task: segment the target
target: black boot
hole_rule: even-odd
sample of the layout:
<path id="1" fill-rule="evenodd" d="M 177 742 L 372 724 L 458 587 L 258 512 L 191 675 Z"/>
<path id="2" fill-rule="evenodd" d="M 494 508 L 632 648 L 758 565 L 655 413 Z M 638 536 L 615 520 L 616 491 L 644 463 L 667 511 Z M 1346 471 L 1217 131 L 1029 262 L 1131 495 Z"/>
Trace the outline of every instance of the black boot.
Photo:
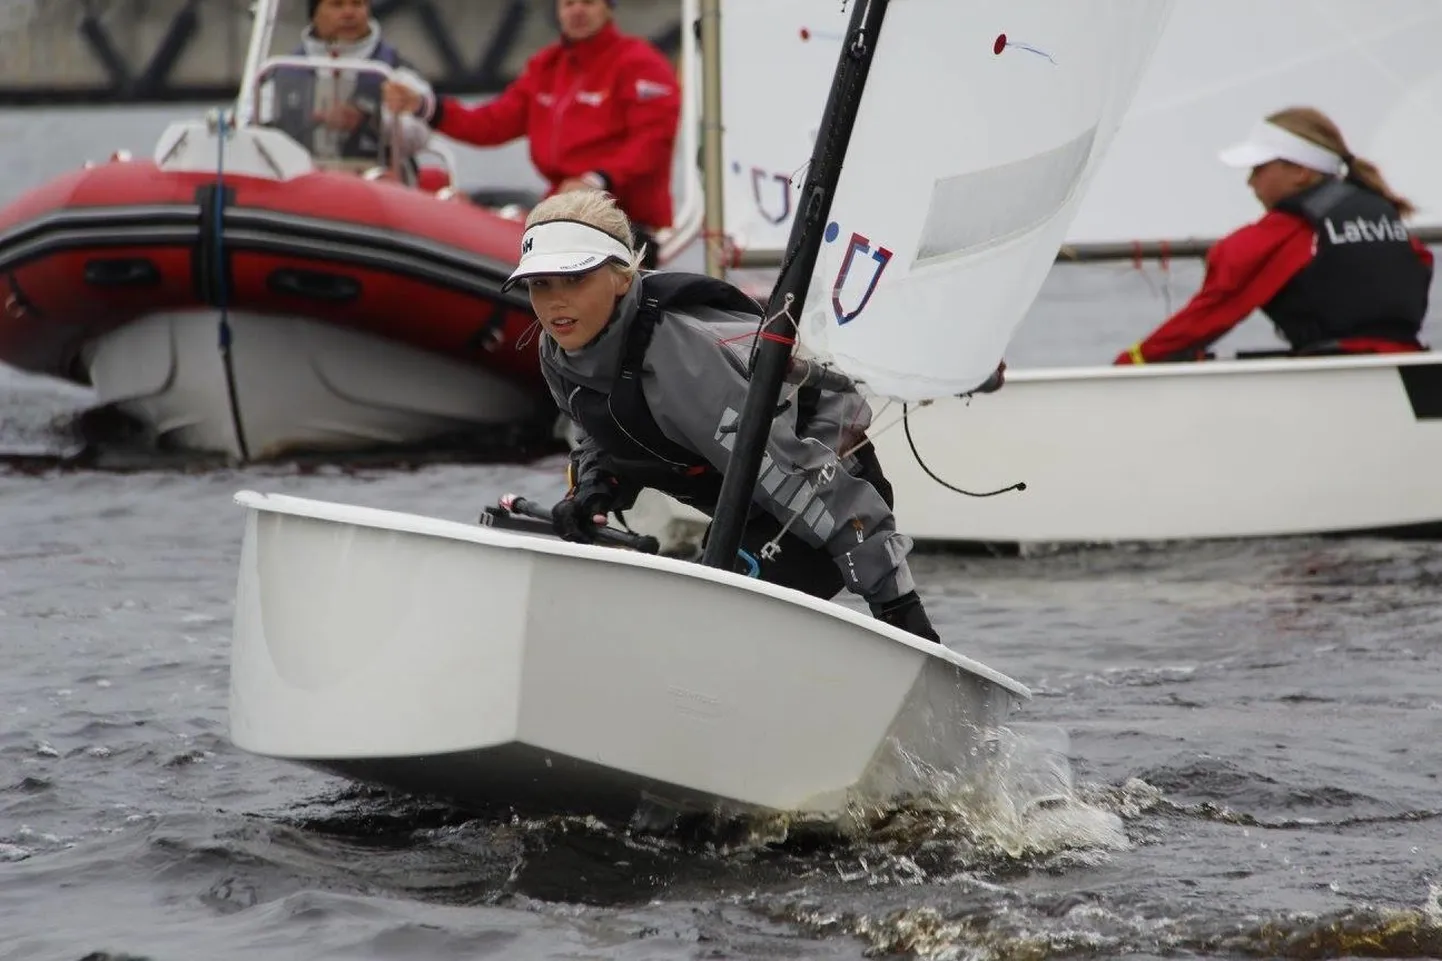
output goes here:
<path id="1" fill-rule="evenodd" d="M 870 605 L 871 612 L 877 619 L 928 640 L 939 643 L 941 639 L 933 627 L 917 593 L 914 591 L 888 602 Z"/>

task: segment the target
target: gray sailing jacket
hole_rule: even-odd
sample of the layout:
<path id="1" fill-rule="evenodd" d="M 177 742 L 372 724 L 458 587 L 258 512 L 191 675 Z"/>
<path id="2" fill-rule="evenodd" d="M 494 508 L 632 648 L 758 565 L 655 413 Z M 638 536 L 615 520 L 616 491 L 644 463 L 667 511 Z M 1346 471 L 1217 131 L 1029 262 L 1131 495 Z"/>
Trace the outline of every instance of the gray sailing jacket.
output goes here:
<path id="1" fill-rule="evenodd" d="M 858 393 L 824 393 L 802 436 L 797 436 L 795 403 L 774 419 L 753 501 L 784 523 L 799 513 L 789 530 L 814 547 L 825 548 L 835 560 L 849 589 L 872 603 L 885 603 L 916 589 L 906 559 L 913 541 L 896 530 L 893 514 L 873 485 L 836 466 L 838 451 L 850 446 L 870 424 L 870 407 Z M 748 387 L 744 364 L 758 324 L 755 317 L 707 308 L 685 312 L 668 310 L 656 329 L 642 368 L 643 391 L 655 423 L 668 438 L 724 470 L 736 435 L 734 430 Z M 633 283 L 608 328 L 584 348 L 570 353 L 543 334 L 540 349 L 543 373 L 560 410 L 576 421 L 569 400 L 579 384 L 609 395 L 615 382 L 628 329 L 635 320 L 641 283 Z M 578 484 L 605 468 L 605 452 L 584 430 L 576 452 Z"/>

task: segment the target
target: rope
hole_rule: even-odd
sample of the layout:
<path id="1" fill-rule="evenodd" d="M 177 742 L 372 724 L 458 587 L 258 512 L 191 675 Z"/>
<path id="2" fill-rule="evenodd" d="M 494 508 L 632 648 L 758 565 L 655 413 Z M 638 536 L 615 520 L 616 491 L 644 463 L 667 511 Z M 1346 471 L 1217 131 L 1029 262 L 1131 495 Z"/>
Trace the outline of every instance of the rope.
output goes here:
<path id="1" fill-rule="evenodd" d="M 242 459 L 248 461 L 250 456 L 240 411 L 232 357 L 232 331 L 228 318 L 229 300 L 224 242 L 225 193 L 225 144 L 235 127 L 234 111 L 221 109 L 217 115 L 217 164 L 213 208 L 215 258 L 214 263 L 215 292 L 218 311 L 218 344 L 225 376 L 227 393 L 230 404 L 232 425 Z"/>

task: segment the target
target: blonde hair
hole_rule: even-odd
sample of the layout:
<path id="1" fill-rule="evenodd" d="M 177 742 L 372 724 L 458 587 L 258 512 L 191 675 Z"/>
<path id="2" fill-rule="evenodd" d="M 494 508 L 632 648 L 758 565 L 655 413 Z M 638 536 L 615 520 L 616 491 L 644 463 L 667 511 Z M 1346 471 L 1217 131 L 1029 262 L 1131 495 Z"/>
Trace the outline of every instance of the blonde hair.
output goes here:
<path id="1" fill-rule="evenodd" d="M 630 221 L 609 193 L 598 190 L 585 189 L 558 193 L 542 201 L 531 210 L 525 221 L 525 227 L 529 228 L 538 224 L 561 220 L 576 221 L 603 231 L 623 243 L 632 254 L 627 264 L 612 264 L 613 268 L 624 276 L 633 277 L 638 274 L 646 249 L 637 250 L 634 232 Z"/>
<path id="2" fill-rule="evenodd" d="M 1346 179 L 1380 195 L 1396 207 L 1403 218 L 1415 214 L 1416 208 L 1410 201 L 1392 191 L 1374 163 L 1352 155 L 1337 125 L 1321 111 L 1310 107 L 1289 107 L 1266 117 L 1266 121 L 1338 155 L 1347 166 Z"/>

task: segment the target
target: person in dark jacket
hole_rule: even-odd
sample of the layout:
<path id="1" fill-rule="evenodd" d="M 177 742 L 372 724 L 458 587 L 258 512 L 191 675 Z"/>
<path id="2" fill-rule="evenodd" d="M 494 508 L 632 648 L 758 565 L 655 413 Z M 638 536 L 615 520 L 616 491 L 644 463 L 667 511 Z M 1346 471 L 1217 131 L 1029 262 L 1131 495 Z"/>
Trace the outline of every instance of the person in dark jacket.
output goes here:
<path id="1" fill-rule="evenodd" d="M 390 115 L 383 110 L 381 76 L 350 71 L 328 71 L 329 77 L 300 68 L 281 68 L 273 75 L 267 123 L 285 130 L 313 155 L 317 163 L 327 166 L 353 166 L 358 170 L 389 160 L 388 147 L 399 146 L 402 161 L 410 161 L 427 144 L 432 131 L 419 117 Z M 374 61 L 391 69 L 392 76 L 429 94 L 430 87 L 383 38 L 380 25 L 372 16 L 369 0 L 308 0 L 309 22 L 293 55 L 320 58 Z M 400 125 L 398 138 L 392 127 Z"/>
<path id="2" fill-rule="evenodd" d="M 668 271 L 643 273 L 629 221 L 610 195 L 599 190 L 558 193 L 535 207 L 527 219 L 519 264 L 506 284 L 525 283 L 544 334 L 540 350 L 543 372 L 558 406 L 581 430 L 570 464 L 568 492 L 552 511 L 555 531 L 567 540 L 590 541 L 611 511 L 628 507 L 642 488 L 656 488 L 712 516 L 748 386 L 745 356 L 763 311 L 758 304 L 733 285 L 704 275 Z M 897 530 L 891 508 L 892 492 L 865 434 L 871 409 L 859 392 L 797 391 L 773 421 L 742 543 L 760 578 L 829 600 L 845 587 L 866 600 L 875 617 L 924 638 L 940 641 L 922 605 L 906 559 L 913 542 Z"/>
<path id="3" fill-rule="evenodd" d="M 1259 308 L 1270 318 L 1295 355 L 1423 351 L 1419 337 L 1427 307 L 1434 257 L 1407 229 L 1403 221 L 1414 212 L 1411 204 L 1391 190 L 1374 164 L 1352 155 L 1334 122 L 1309 106 L 1278 111 L 1255 126 L 1248 140 L 1221 153 L 1223 163 L 1250 171 L 1248 183 L 1267 213 L 1217 242 L 1208 253 L 1204 284 L 1190 302 L 1144 339 L 1116 357 L 1116 364 L 1202 359 L 1208 347 Z"/>

